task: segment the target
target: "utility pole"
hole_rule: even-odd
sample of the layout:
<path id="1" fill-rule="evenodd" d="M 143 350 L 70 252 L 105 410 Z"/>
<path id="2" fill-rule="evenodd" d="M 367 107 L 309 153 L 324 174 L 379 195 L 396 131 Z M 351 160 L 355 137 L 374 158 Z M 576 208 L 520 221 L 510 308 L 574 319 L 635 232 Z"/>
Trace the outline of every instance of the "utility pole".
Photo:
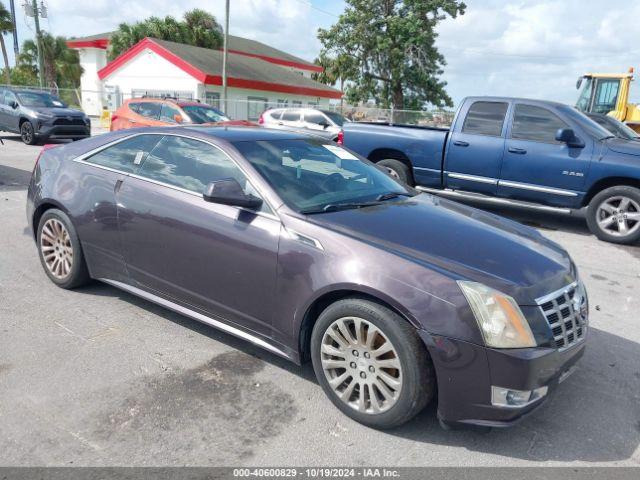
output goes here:
<path id="1" fill-rule="evenodd" d="M 228 48 L 229 15 L 230 5 L 230 0 L 226 0 L 225 5 L 225 26 L 224 30 L 223 51 L 222 81 L 222 92 L 224 111 L 225 114 L 228 114 L 227 91 L 227 70 Z"/>
<path id="2" fill-rule="evenodd" d="M 26 15 L 34 18 L 36 33 L 36 42 L 38 62 L 38 78 L 40 87 L 44 87 L 43 68 L 42 36 L 40 28 L 39 17 L 46 18 L 47 16 L 47 11 L 43 1 L 40 2 L 40 7 L 38 7 L 37 0 L 31 0 L 31 4 L 29 4 L 29 0 L 25 0 L 24 7 Z"/>
<path id="3" fill-rule="evenodd" d="M 13 29 L 13 44 L 15 56 L 17 57 L 19 53 L 18 39 L 17 34 L 16 20 L 14 0 L 10 0 L 10 10 L 12 19 Z"/>

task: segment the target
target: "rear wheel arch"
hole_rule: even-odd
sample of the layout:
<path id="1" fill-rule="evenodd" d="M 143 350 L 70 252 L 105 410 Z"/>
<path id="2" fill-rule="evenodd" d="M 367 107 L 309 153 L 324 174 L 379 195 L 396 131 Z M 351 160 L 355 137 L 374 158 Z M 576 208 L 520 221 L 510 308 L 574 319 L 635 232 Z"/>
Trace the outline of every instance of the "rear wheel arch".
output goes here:
<path id="1" fill-rule="evenodd" d="M 309 306 L 306 310 L 299 327 L 298 332 L 299 334 L 298 339 L 301 363 L 310 360 L 310 346 L 311 336 L 314 326 L 320 315 L 327 307 L 336 302 L 347 298 L 352 299 L 368 300 L 392 311 L 404 320 L 414 328 L 418 329 L 418 324 L 417 320 L 413 319 L 399 308 L 377 295 L 354 289 L 345 288 L 326 292 L 317 297 Z"/>
<path id="2" fill-rule="evenodd" d="M 33 213 L 32 220 L 32 226 L 34 239 L 38 238 L 37 237 L 37 231 L 40 220 L 46 211 L 52 209 L 58 209 L 64 212 L 68 216 L 70 216 L 69 213 L 62 205 L 55 201 L 51 200 L 47 200 L 40 203 L 35 209 Z"/>
<path id="3" fill-rule="evenodd" d="M 409 176 L 408 180 L 411 185 L 415 185 L 415 181 L 413 173 L 413 167 L 411 161 L 404 152 L 396 149 L 381 148 L 373 150 L 368 156 L 368 159 L 374 163 L 377 163 L 383 160 L 395 160 L 400 162 L 407 167 Z"/>

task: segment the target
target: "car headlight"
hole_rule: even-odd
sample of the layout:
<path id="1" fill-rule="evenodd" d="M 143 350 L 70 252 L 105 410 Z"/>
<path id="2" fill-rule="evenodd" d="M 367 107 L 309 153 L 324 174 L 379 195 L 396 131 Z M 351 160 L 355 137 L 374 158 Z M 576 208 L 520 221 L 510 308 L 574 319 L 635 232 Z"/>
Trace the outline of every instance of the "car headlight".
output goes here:
<path id="1" fill-rule="evenodd" d="M 48 120 L 54 118 L 54 115 L 52 114 L 41 112 L 35 111 L 34 113 L 37 118 L 44 120 Z"/>
<path id="2" fill-rule="evenodd" d="M 519 307 L 513 298 L 489 287 L 480 283 L 464 281 L 457 281 L 474 314 L 487 347 L 504 348 L 516 348 L 535 347 L 536 343 L 530 327 Z"/>

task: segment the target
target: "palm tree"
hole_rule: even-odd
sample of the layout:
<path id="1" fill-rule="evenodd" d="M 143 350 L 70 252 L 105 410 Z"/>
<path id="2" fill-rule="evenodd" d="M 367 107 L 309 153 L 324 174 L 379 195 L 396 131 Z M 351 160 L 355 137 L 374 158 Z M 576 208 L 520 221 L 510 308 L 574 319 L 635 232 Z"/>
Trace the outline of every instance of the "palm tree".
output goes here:
<path id="1" fill-rule="evenodd" d="M 0 49 L 1 47 L 4 63 L 5 79 L 7 84 L 10 84 L 10 75 L 8 57 L 6 47 L 4 40 L 4 35 L 13 31 L 13 26 L 12 17 L 10 13 L 6 8 L 3 3 L 0 2 Z"/>
<path id="2" fill-rule="evenodd" d="M 149 37 L 208 48 L 220 48 L 222 44 L 222 28 L 214 16 L 201 9 L 195 9 L 185 13 L 183 22 L 170 16 L 164 18 L 156 17 L 150 17 L 134 24 L 121 23 L 117 31 L 111 36 L 109 47 L 109 58 L 112 59 L 119 55 L 144 38 Z"/>
<path id="3" fill-rule="evenodd" d="M 55 37 L 44 31 L 41 35 L 41 42 L 43 65 L 43 76 L 45 81 L 45 85 L 49 87 L 68 88 L 76 88 L 79 84 L 82 71 L 79 61 L 79 56 L 77 51 L 68 48 L 66 44 L 66 38 L 61 36 Z M 23 44 L 21 52 L 17 59 L 17 63 L 21 68 L 25 68 L 37 72 L 38 66 L 37 47 L 35 41 L 31 40 L 26 40 Z"/>

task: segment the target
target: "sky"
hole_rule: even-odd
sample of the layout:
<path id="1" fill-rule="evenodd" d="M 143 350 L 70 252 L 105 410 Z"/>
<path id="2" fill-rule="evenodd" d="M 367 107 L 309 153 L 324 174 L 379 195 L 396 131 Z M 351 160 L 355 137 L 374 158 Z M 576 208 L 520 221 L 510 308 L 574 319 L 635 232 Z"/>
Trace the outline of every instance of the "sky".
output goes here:
<path id="1" fill-rule="evenodd" d="M 447 61 L 443 78 L 448 83 L 447 90 L 457 105 L 467 95 L 518 96 L 553 100 L 574 104 L 577 94 L 574 82 L 585 72 L 624 72 L 630 67 L 640 68 L 640 48 L 637 43 L 637 20 L 640 16 L 640 0 L 467 0 L 467 11 L 462 17 L 444 20 L 439 26 L 437 44 Z M 313 60 L 322 47 L 315 34 L 319 27 L 327 28 L 336 22 L 345 5 L 343 0 L 231 0 L 230 33 L 258 40 L 308 60 Z M 224 0 L 60 0 L 45 0 L 49 17 L 41 21 L 42 28 L 55 35 L 76 36 L 90 35 L 115 29 L 119 23 L 137 21 L 152 15 L 181 17 L 185 11 L 198 7 L 212 12 L 222 25 L 224 17 Z M 24 0 L 15 0 L 20 41 L 33 37 L 33 19 L 26 18 L 21 6 Z M 632 100 L 640 102 L 640 85 L 633 89 Z M 13 62 L 11 37 L 6 35 L 5 40 Z M 0 0 L 8 6 L 9 0 Z"/>

